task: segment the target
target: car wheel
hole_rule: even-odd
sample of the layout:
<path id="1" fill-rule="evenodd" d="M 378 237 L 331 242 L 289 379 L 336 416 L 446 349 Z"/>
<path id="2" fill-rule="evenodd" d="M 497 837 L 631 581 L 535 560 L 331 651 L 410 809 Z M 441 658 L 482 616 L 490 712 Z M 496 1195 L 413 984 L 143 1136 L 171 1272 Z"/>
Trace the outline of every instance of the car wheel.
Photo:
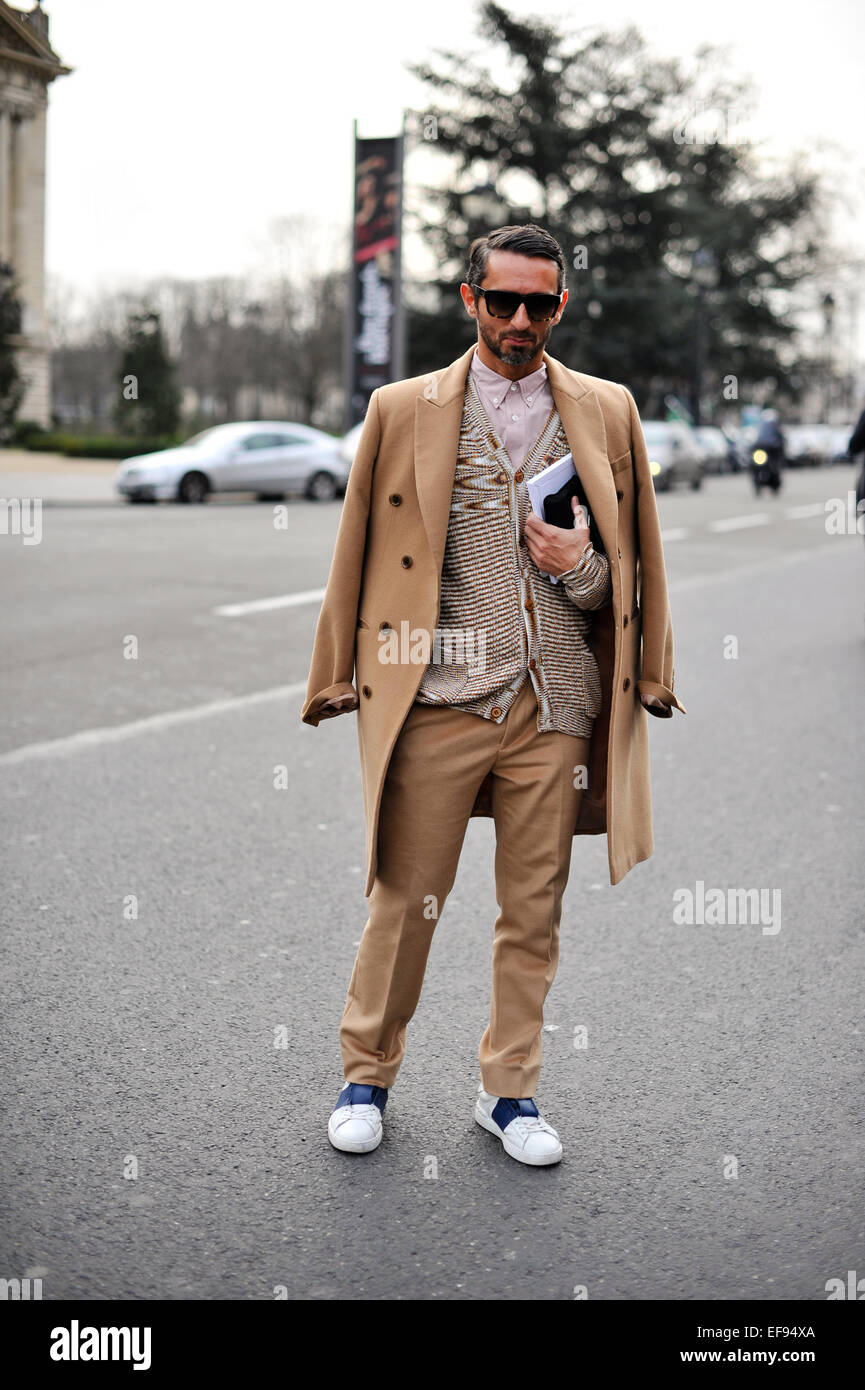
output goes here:
<path id="1" fill-rule="evenodd" d="M 183 476 L 178 487 L 178 499 L 181 503 L 198 505 L 206 502 L 209 492 L 209 484 L 207 479 L 201 472 L 192 472 Z"/>
<path id="2" fill-rule="evenodd" d="M 691 489 L 695 491 L 701 489 L 703 483 L 703 479 L 702 475 L 698 473 L 691 479 Z"/>
<path id="3" fill-rule="evenodd" d="M 318 472 L 311 478 L 306 490 L 307 498 L 318 501 L 331 501 L 336 495 L 336 481 L 332 475 L 326 472 Z"/>

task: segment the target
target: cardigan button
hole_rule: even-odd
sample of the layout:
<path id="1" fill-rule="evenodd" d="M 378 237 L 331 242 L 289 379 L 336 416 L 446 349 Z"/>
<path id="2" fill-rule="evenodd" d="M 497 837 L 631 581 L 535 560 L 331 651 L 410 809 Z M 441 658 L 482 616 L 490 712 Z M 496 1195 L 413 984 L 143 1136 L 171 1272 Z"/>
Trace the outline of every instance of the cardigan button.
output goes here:
<path id="1" fill-rule="evenodd" d="M 404 568 L 408 568 L 412 566 L 413 561 L 411 556 L 406 555 L 401 558 L 401 563 Z"/>
<path id="2" fill-rule="evenodd" d="M 524 475 L 523 471 L 520 469 L 515 473 L 514 477 L 514 481 L 519 484 L 523 481 Z"/>
<path id="3" fill-rule="evenodd" d="M 537 665 L 536 661 L 533 657 L 528 664 L 530 670 L 535 670 Z"/>
<path id="4" fill-rule="evenodd" d="M 492 718 L 496 719 L 500 717 L 502 713 L 501 707 L 496 706 L 491 709 L 490 713 Z"/>
<path id="5" fill-rule="evenodd" d="M 392 505 L 397 506 L 401 504 L 402 500 L 401 495 L 397 493 L 390 494 L 389 500 Z"/>
<path id="6" fill-rule="evenodd" d="M 623 682 L 623 690 L 626 691 L 629 689 L 631 683 L 630 678 L 626 677 Z"/>
<path id="7" fill-rule="evenodd" d="M 371 689 L 367 684 L 362 687 L 362 694 L 367 698 L 371 697 L 372 692 Z"/>

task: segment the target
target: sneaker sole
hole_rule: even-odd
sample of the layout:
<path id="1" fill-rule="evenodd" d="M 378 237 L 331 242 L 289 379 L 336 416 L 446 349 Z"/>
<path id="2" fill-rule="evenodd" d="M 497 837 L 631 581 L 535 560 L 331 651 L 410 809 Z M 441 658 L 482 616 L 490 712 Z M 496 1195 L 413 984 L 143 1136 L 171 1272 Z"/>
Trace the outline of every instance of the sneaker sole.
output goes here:
<path id="1" fill-rule="evenodd" d="M 516 1148 L 493 1120 L 484 1113 L 480 1106 L 476 1104 L 475 1115 L 476 1122 L 499 1139 L 508 1154 L 516 1160 L 530 1166 L 548 1166 L 561 1161 L 563 1154 L 563 1149 L 560 1142 L 557 1152 L 543 1156 L 534 1156 L 526 1155 L 524 1151 Z"/>
<path id="2" fill-rule="evenodd" d="M 370 1140 L 357 1143 L 339 1142 L 334 1136 L 329 1123 L 328 1128 L 328 1138 L 332 1146 L 340 1151 L 344 1152 L 361 1154 L 373 1151 L 380 1145 L 383 1137 L 383 1128 L 379 1130 L 378 1134 Z"/>

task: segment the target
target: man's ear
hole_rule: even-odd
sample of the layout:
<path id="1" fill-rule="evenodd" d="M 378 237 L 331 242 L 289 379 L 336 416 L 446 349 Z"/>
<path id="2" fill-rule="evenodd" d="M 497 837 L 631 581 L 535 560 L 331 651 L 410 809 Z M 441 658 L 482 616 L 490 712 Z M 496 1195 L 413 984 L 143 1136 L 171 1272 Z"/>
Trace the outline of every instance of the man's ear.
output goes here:
<path id="1" fill-rule="evenodd" d="M 562 316 L 569 297 L 567 289 L 563 289 L 563 297 L 553 323 L 557 324 L 560 320 Z"/>
<path id="2" fill-rule="evenodd" d="M 464 281 L 460 286 L 460 293 L 467 312 L 471 318 L 477 319 L 478 315 L 477 310 L 477 306 L 474 294 L 470 286 Z"/>

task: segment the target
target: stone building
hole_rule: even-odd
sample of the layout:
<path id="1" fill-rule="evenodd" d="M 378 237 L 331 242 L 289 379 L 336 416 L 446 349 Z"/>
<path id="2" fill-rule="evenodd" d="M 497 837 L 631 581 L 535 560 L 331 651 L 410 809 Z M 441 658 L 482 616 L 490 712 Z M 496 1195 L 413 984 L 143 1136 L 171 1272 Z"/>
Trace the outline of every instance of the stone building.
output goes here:
<path id="1" fill-rule="evenodd" d="M 18 294 L 22 307 L 22 333 L 11 340 L 18 353 L 19 369 L 30 382 L 17 416 L 21 420 L 34 420 L 46 427 L 51 427 L 51 394 L 50 359 L 44 303 L 44 232 L 46 123 L 48 86 L 56 77 L 72 71 L 61 63 L 48 39 L 49 20 L 39 3 L 27 12 L 0 1 L 0 261 L 11 266 L 18 284 Z"/>

